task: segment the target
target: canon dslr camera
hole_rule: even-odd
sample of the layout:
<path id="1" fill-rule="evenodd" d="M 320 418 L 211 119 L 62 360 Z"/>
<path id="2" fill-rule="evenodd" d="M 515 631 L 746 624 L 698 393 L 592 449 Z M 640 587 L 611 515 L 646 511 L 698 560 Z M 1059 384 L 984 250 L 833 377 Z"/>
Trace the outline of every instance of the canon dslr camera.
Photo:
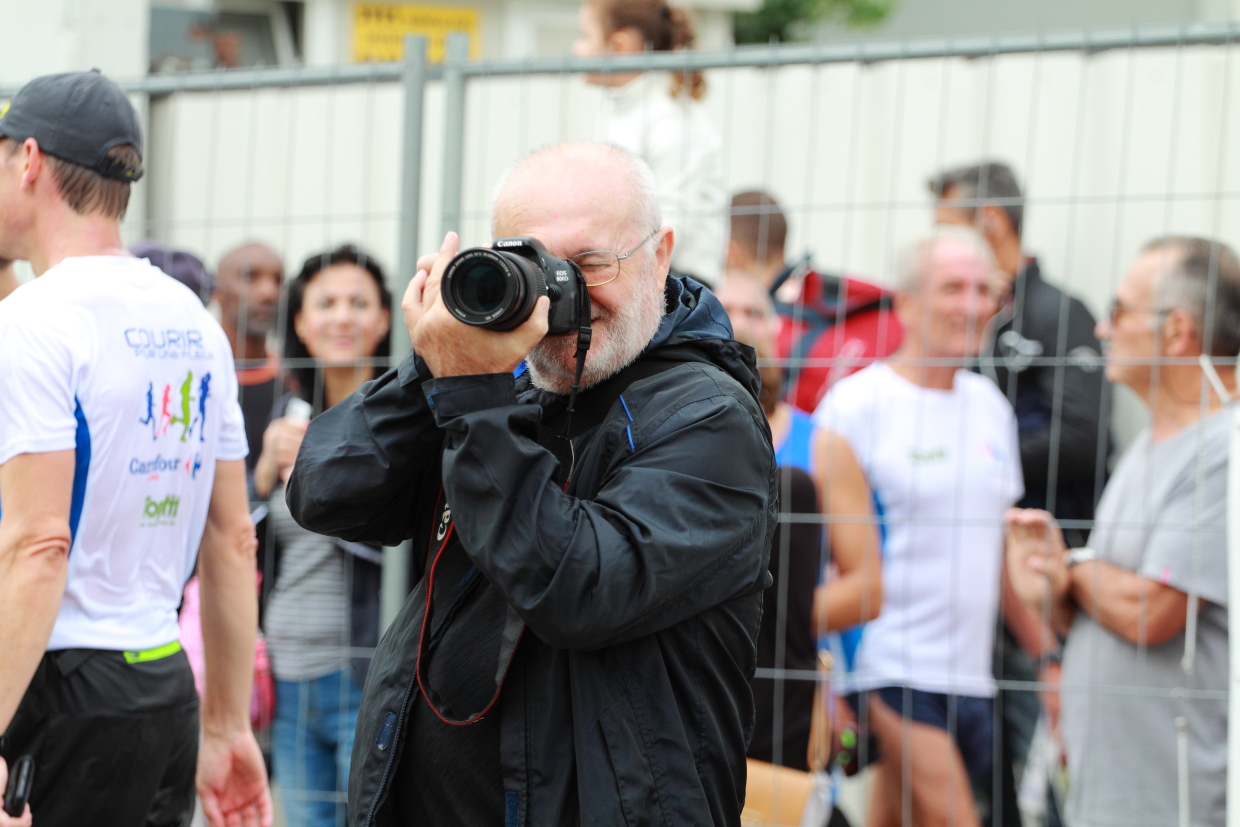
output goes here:
<path id="1" fill-rule="evenodd" d="M 582 273 L 575 263 L 551 256 L 539 241 L 526 237 L 497 239 L 490 248 L 482 247 L 471 248 L 459 253 L 447 264 L 441 285 L 441 293 L 446 307 L 459 320 L 467 324 L 499 331 L 513 330 L 528 319 L 539 296 L 546 295 L 551 299 L 548 334 L 553 335 L 575 332 L 590 321 L 589 299 Z"/>

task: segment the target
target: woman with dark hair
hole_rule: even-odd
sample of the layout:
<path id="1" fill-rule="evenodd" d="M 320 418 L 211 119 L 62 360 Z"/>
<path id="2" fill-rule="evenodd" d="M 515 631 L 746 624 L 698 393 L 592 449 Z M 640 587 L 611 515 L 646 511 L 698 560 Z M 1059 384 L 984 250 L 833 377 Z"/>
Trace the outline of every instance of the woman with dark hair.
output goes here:
<path id="1" fill-rule="evenodd" d="M 297 389 L 275 408 L 284 413 L 268 425 L 254 475 L 255 492 L 268 500 L 269 513 L 263 559 L 263 626 L 276 680 L 276 710 L 272 733 L 273 769 L 289 824 L 299 827 L 327 827 L 344 823 L 348 772 L 355 724 L 368 657 L 358 658 L 354 649 L 377 645 L 381 551 L 376 548 L 343 542 L 304 530 L 292 519 L 285 502 L 284 487 L 311 417 L 342 401 L 386 367 L 392 298 L 378 263 L 354 246 L 345 245 L 307 259 L 299 274 L 288 284 L 284 357 Z"/>
<path id="2" fill-rule="evenodd" d="M 663 219 L 676 233 L 671 267 L 680 274 L 693 276 L 713 287 L 721 277 L 726 239 L 725 218 L 727 203 L 720 138 L 700 102 L 705 93 L 705 80 L 700 71 L 672 72 L 614 72 L 586 74 L 586 82 L 603 87 L 607 93 L 598 128 L 600 140 L 623 147 L 645 160 L 654 172 Z M 572 50 L 578 57 L 691 49 L 696 39 L 687 12 L 662 0 L 587 0 L 579 9 L 579 37 Z"/>

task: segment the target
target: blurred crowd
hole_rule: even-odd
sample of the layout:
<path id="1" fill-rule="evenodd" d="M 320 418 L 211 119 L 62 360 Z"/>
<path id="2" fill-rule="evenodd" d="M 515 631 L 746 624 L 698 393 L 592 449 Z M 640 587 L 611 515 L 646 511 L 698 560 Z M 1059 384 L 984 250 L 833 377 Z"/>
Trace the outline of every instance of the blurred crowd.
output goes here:
<path id="1" fill-rule="evenodd" d="M 696 74 L 614 73 L 587 77 L 609 93 L 599 138 L 627 148 L 651 165 L 665 219 L 676 231 L 671 270 L 710 285 L 728 313 L 735 337 L 756 352 L 785 515 L 773 541 L 753 689 L 757 710 L 748 758 L 838 780 L 869 769 L 868 825 L 1019 825 L 1222 824 L 1225 803 L 1228 650 L 1225 539 L 1227 419 L 1240 343 L 1240 260 L 1222 241 L 1184 236 L 1156 237 L 1136 251 L 1102 320 L 1046 273 L 1022 241 L 1026 200 L 1015 169 L 991 160 L 942 171 L 927 182 L 927 232 L 895 255 L 895 270 L 882 283 L 787 256 L 788 217 L 772 194 L 724 191 L 719 138 L 701 110 L 704 81 Z M 349 242 L 312 254 L 293 272 L 280 250 L 249 239 L 209 266 L 193 252 L 145 241 L 130 250 L 188 287 L 217 316 L 232 348 L 250 453 L 246 461 L 252 512 L 260 533 L 261 637 L 252 721 L 269 729 L 270 761 L 289 825 L 335 824 L 343 812 L 354 730 L 370 653 L 379 641 L 382 548 L 316 535 L 293 520 L 283 494 L 309 422 L 390 368 L 393 301 L 388 274 L 371 253 Z M 657 0 L 590 1 L 583 5 L 577 55 L 685 48 L 693 38 L 684 16 Z M 1150 425 L 1121 453 L 1110 433 L 1111 389 L 1124 384 L 1150 409 Z M 192 665 L 194 624 L 191 580 L 181 622 Z M 815 718 L 832 722 L 828 755 L 816 757 Z M 18 286 L 9 261 L 0 266 L 0 300 Z M 816 695 L 817 673 L 829 661 L 832 691 Z M 831 824 L 848 823 L 837 806 Z"/>
<path id="2" fill-rule="evenodd" d="M 867 824 L 930 824 L 1113 823 L 1097 815 L 1137 807 L 1172 817 L 1186 802 L 1197 823 L 1219 823 L 1225 774 L 1227 641 L 1223 508 L 1227 432 L 1221 407 L 1234 389 L 1234 366 L 1197 361 L 1240 352 L 1240 265 L 1229 247 L 1203 238 L 1169 237 L 1150 240 L 1119 284 L 1108 317 L 1097 323 L 1081 301 L 1043 278 L 1036 256 L 1021 245 L 1024 195 L 1010 166 L 988 162 L 946 171 L 929 182 L 931 213 L 927 234 L 901 252 L 889 286 L 786 259 L 787 217 L 772 195 L 751 190 L 734 195 L 723 274 L 715 287 L 738 339 L 756 350 L 786 514 L 815 516 L 783 521 L 773 543 L 757 667 L 753 688 L 758 709 L 749 758 L 809 771 L 815 681 L 806 679 L 825 650 L 834 658 L 830 771 L 838 779 L 872 766 Z M 383 267 L 358 245 L 344 244 L 309 256 L 290 279 L 281 253 L 265 243 L 247 240 L 209 266 L 191 252 L 142 241 L 131 250 L 192 290 L 218 317 L 233 349 L 247 437 L 250 495 L 259 532 L 263 649 L 254 707 L 254 722 L 270 726 L 270 758 L 290 824 L 332 823 L 344 789 L 368 652 L 378 643 L 381 549 L 312 534 L 292 520 L 282 492 L 309 421 L 389 367 L 392 297 Z M 1151 407 L 1152 423 L 1116 462 L 1108 425 L 1110 383 L 1124 383 Z M 0 292 L 18 287 L 8 264 L 0 270 Z M 1114 685 L 1149 690 L 1111 694 Z"/>
<path id="3" fill-rule="evenodd" d="M 812 671 L 818 647 L 835 654 L 836 773 L 850 774 L 872 764 L 868 824 L 1075 824 L 1222 824 L 1225 808 L 1227 654 L 1225 500 L 1228 413 L 1240 330 L 1240 265 L 1232 248 L 1216 240 L 1178 236 L 1150 239 L 1119 281 L 1108 315 L 1098 323 L 1080 300 L 1044 278 L 1035 254 L 1021 244 L 1025 197 L 1009 165 L 985 162 L 944 171 L 928 182 L 934 227 L 899 254 L 891 290 L 785 259 L 786 217 L 772 196 L 754 191 L 734 196 L 726 275 L 717 290 L 739 337 L 767 358 L 763 382 L 778 462 L 786 471 L 784 511 L 820 511 L 827 529 L 824 560 L 816 537 L 795 534 L 803 523 L 783 524 L 792 538 L 772 547 L 771 568 L 787 585 L 767 592 L 758 666 Z M 813 686 L 776 676 L 755 681 L 760 716 L 749 756 L 805 770 Z M 1151 424 L 1117 457 L 1108 425 L 1112 384 L 1123 384 L 1148 406 Z M 818 496 L 796 496 L 811 481 Z"/>

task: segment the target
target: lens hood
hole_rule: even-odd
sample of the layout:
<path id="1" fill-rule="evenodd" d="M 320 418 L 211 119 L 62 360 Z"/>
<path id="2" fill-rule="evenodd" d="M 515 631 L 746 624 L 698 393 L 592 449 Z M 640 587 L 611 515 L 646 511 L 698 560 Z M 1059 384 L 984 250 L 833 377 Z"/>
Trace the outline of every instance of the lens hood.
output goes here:
<path id="1" fill-rule="evenodd" d="M 467 324 L 500 331 L 510 330 L 522 324 L 530 315 L 538 297 L 546 292 L 545 282 L 540 269 L 527 259 L 509 251 L 478 247 L 465 250 L 452 259 L 445 270 L 441 288 L 441 293 L 446 307 L 459 320 Z"/>

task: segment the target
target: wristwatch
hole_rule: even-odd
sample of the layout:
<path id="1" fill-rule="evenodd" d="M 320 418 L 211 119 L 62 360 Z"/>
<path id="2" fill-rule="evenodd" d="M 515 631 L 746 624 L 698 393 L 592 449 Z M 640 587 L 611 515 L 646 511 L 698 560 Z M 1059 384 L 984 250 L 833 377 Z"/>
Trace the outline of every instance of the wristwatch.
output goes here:
<path id="1" fill-rule="evenodd" d="M 1066 564 L 1069 569 L 1081 563 L 1096 560 L 1098 556 L 1096 551 L 1090 547 L 1087 546 L 1070 549 Z"/>
<path id="2" fill-rule="evenodd" d="M 1050 664 L 1061 664 L 1062 660 L 1062 650 L 1060 646 L 1043 654 L 1035 663 L 1035 673 L 1039 673 Z"/>

